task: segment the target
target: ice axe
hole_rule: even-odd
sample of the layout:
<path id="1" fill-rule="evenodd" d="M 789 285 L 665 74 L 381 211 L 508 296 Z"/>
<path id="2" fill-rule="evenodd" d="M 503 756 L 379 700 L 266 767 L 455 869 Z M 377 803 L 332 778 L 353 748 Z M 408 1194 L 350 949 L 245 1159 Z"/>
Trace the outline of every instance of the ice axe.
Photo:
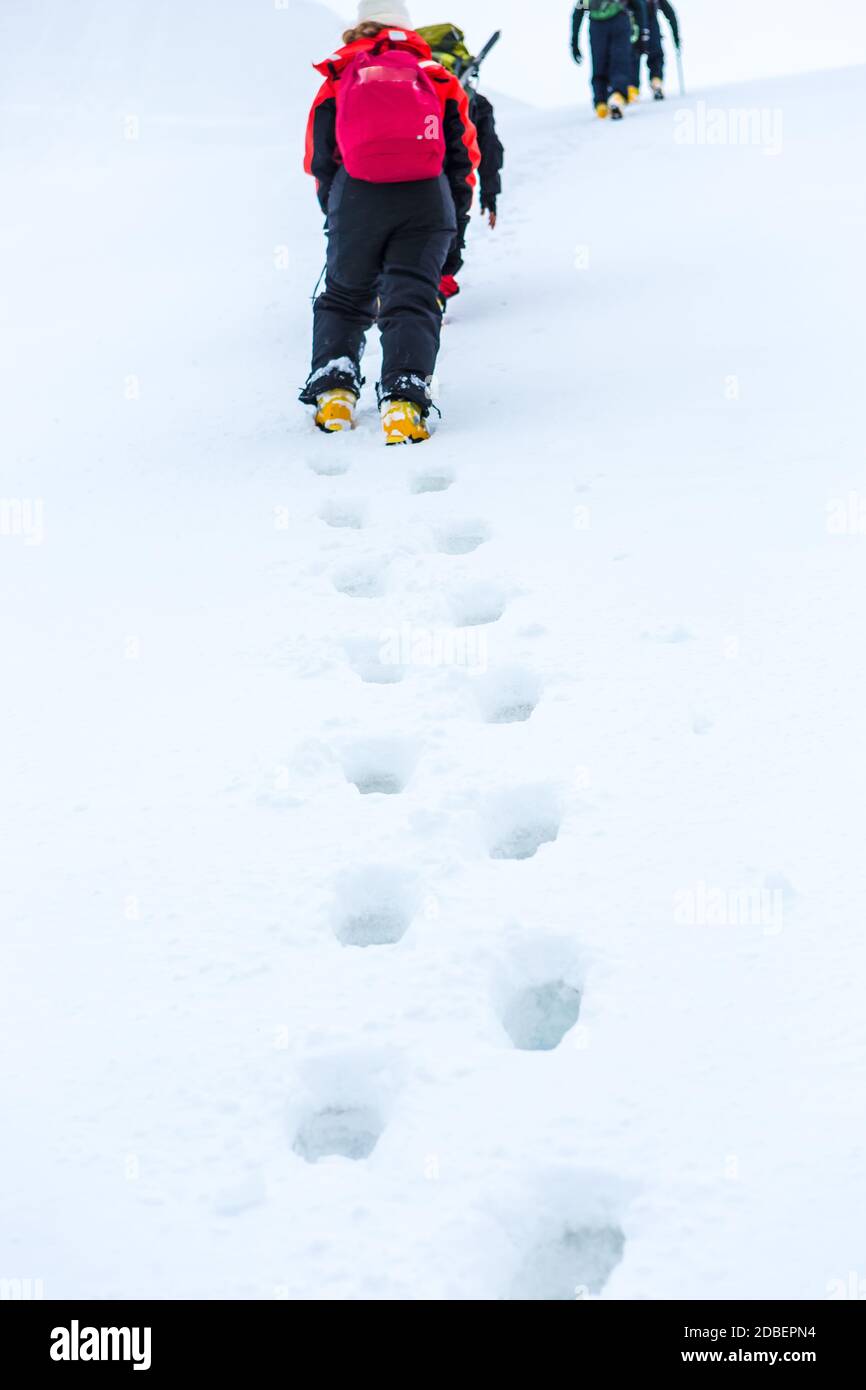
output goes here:
<path id="1" fill-rule="evenodd" d="M 471 84 L 478 76 L 480 66 L 489 54 L 501 37 L 501 30 L 497 30 L 487 41 L 477 56 L 469 61 L 460 71 L 459 78 L 461 85 L 466 86 Z"/>

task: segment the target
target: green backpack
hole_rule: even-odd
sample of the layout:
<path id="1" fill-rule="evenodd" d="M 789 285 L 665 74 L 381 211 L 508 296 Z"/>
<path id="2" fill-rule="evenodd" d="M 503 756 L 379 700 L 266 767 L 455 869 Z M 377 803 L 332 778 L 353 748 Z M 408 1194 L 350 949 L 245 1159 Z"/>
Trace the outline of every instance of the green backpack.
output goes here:
<path id="1" fill-rule="evenodd" d="M 434 57 L 441 65 L 458 76 L 472 60 L 473 56 L 465 45 L 464 32 L 454 24 L 438 24 L 423 27 L 415 30 L 430 47 Z"/>
<path id="2" fill-rule="evenodd" d="M 584 0 L 584 6 L 588 11 L 591 20 L 607 20 L 614 17 L 626 8 L 625 0 Z"/>

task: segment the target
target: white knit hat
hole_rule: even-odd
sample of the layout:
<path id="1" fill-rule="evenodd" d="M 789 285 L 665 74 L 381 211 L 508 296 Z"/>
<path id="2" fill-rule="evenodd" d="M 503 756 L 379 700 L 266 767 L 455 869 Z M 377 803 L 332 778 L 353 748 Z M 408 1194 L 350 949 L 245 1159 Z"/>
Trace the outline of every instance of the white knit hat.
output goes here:
<path id="1" fill-rule="evenodd" d="M 359 0 L 357 24 L 367 21 L 377 22 L 387 25 L 392 25 L 411 30 L 412 25 L 406 4 L 399 0 Z"/>

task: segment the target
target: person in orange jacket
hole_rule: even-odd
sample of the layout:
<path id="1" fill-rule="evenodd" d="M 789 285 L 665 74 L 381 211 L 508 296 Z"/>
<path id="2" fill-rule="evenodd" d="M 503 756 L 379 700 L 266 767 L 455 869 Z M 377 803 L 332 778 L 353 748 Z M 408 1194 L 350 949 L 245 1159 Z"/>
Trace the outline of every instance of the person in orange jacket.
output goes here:
<path id="1" fill-rule="evenodd" d="M 316 406 L 315 423 L 328 434 L 352 427 L 363 380 L 360 367 L 366 333 L 378 317 L 384 358 L 377 394 L 387 443 L 419 442 L 430 437 L 425 421 L 432 404 L 431 384 L 439 347 L 441 324 L 438 290 L 443 269 L 469 214 L 480 156 L 466 94 L 456 78 L 433 60 L 429 46 L 412 30 L 406 6 L 398 0 L 361 0 L 357 26 L 343 34 L 344 45 L 315 67 L 325 79 L 313 103 L 308 122 L 305 169 L 315 177 L 319 201 L 327 220 L 328 251 L 325 289 L 315 302 L 312 365 L 300 401 Z"/>

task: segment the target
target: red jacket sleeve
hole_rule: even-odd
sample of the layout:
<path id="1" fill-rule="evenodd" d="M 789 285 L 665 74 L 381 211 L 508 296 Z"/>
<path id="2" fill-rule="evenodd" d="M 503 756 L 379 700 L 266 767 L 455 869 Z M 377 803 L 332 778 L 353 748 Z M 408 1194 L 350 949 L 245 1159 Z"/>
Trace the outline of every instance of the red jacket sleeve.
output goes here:
<path id="1" fill-rule="evenodd" d="M 467 93 L 455 77 L 440 68 L 435 77 L 439 87 L 443 113 L 443 131 L 446 147 L 444 172 L 449 182 L 459 220 L 468 218 L 477 171 L 481 161 L 476 129 L 470 117 Z"/>
<path id="2" fill-rule="evenodd" d="M 471 166 L 471 170 L 466 177 L 467 183 L 474 187 L 476 182 L 475 173 L 481 163 L 481 154 L 477 136 L 477 130 L 471 118 L 468 94 L 459 81 L 451 75 L 450 79 L 451 85 L 450 99 L 453 91 L 453 99 L 457 102 L 458 112 L 462 128 L 462 142 L 467 152 Z"/>

